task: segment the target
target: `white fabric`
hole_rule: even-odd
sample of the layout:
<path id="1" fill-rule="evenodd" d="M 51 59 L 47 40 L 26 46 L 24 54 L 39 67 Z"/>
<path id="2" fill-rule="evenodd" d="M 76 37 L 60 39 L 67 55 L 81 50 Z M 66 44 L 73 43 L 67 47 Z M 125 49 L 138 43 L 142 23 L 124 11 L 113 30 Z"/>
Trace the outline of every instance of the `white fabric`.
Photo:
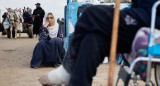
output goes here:
<path id="1" fill-rule="evenodd" d="M 28 8 L 27 12 L 31 15 L 32 15 L 32 9 L 30 8 Z"/>
<path id="2" fill-rule="evenodd" d="M 47 28 L 49 32 L 49 36 L 50 38 L 54 38 L 57 37 L 59 27 L 58 26 L 57 20 L 54 14 L 55 13 L 50 12 L 46 12 L 45 15 L 44 19 L 43 20 L 45 25 L 46 19 L 49 13 L 52 13 L 53 17 L 54 17 L 55 23 L 54 25 Z"/>
<path id="3" fill-rule="evenodd" d="M 49 72 L 48 74 L 48 78 L 51 83 L 51 84 L 56 85 L 62 85 L 63 84 L 68 85 L 69 83 L 70 78 L 70 74 L 64 69 L 63 65 L 62 65 L 55 70 Z"/>
<path id="4" fill-rule="evenodd" d="M 15 12 L 16 15 L 19 22 L 20 22 L 20 18 L 21 19 L 23 23 L 24 20 L 23 19 L 23 14 L 22 14 L 19 12 Z"/>
<path id="5" fill-rule="evenodd" d="M 23 29 L 22 24 L 23 23 L 19 23 L 17 26 L 17 30 L 21 31 L 22 32 L 23 31 L 22 27 Z"/>
<path id="6" fill-rule="evenodd" d="M 16 22 L 17 26 L 17 30 L 21 31 L 22 33 L 23 29 L 22 23 L 24 20 L 23 19 L 23 15 L 19 12 L 15 12 L 15 13 L 17 17 L 18 22 Z M 22 22 L 20 20 L 21 18 Z"/>
<path id="7" fill-rule="evenodd" d="M 54 13 L 52 12 L 46 12 L 44 17 L 43 20 L 43 24 L 45 24 L 46 20 L 47 17 L 49 13 L 53 13 L 52 14 L 55 20 L 55 23 L 57 23 L 57 19 Z"/>
<path id="8" fill-rule="evenodd" d="M 3 25 L 4 29 L 8 29 L 10 26 L 10 24 L 7 18 L 5 18 L 5 22 L 4 20 Z"/>
<path id="9" fill-rule="evenodd" d="M 50 38 L 54 38 L 57 37 L 58 31 L 58 25 L 53 25 L 55 26 L 51 26 L 47 28 L 49 32 L 49 36 Z"/>

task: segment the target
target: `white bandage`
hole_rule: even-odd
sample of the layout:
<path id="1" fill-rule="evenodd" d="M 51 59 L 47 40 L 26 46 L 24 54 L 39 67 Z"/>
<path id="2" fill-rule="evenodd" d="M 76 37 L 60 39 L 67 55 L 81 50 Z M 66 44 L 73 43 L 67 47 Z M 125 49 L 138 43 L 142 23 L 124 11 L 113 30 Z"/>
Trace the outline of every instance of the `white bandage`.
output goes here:
<path id="1" fill-rule="evenodd" d="M 62 85 L 63 84 L 68 85 L 69 83 L 70 78 L 70 74 L 64 69 L 63 65 L 62 65 L 55 70 L 49 72 L 48 74 L 48 78 L 51 83 L 51 84 L 56 85 Z"/>

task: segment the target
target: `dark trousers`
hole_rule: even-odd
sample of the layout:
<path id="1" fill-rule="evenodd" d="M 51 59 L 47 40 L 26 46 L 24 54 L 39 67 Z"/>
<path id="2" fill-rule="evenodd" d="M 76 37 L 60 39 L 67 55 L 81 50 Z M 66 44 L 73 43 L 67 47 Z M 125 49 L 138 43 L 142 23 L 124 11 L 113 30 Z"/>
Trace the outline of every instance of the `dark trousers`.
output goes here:
<path id="1" fill-rule="evenodd" d="M 43 21 L 44 20 L 38 17 L 37 19 L 37 16 L 34 20 L 33 25 L 33 34 L 34 34 L 38 35 L 40 30 L 41 25 L 42 26 Z"/>
<path id="2" fill-rule="evenodd" d="M 91 6 L 87 8 L 86 8 L 76 25 L 75 31 L 71 39 L 68 50 L 63 63 L 64 68 L 71 74 L 71 78 L 69 84 L 69 86 L 91 86 L 92 82 L 92 78 L 96 73 L 96 69 L 103 60 L 105 56 L 109 56 L 110 49 L 111 35 L 112 31 L 113 13 L 114 9 L 112 7 L 106 6 Z M 136 9 L 126 9 L 120 12 L 120 20 L 118 38 L 118 42 L 117 53 L 129 53 L 131 49 L 131 45 L 135 35 L 138 30 L 139 29 L 143 26 L 148 26 L 150 25 L 146 24 L 150 22 L 150 18 L 146 18 L 147 22 L 147 23 L 141 21 L 135 13 L 134 10 Z M 146 16 L 150 16 L 145 11 L 141 9 L 137 9 L 142 15 L 145 14 Z M 134 22 L 131 22 L 130 19 L 135 20 Z"/>

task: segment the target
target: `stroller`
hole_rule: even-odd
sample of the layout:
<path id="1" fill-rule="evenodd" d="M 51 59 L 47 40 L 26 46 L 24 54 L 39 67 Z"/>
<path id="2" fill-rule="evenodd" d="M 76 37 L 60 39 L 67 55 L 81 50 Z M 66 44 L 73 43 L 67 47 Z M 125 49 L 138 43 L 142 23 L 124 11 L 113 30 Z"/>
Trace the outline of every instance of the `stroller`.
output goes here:
<path id="1" fill-rule="evenodd" d="M 123 57 L 123 61 L 120 68 L 117 79 L 116 78 L 115 86 L 119 85 L 118 84 L 119 79 L 123 79 L 121 80 L 123 81 L 125 86 L 132 84 L 132 86 L 137 86 L 140 84 L 136 81 L 141 80 L 142 80 L 142 78 L 135 74 L 135 70 L 133 69 L 137 68 L 135 67 L 138 63 L 143 62 L 147 64 L 145 65 L 146 69 L 144 75 L 146 74 L 145 81 L 146 86 L 151 86 L 149 85 L 155 86 L 155 85 L 151 80 L 151 69 L 154 68 L 155 76 L 155 78 L 157 86 L 160 86 L 160 30 L 154 29 L 155 25 L 156 9 L 160 3 L 160 1 L 158 1 L 153 5 L 152 9 L 151 26 L 150 30 L 148 27 L 147 29 L 145 28 L 139 29 L 141 30 L 136 33 L 142 32 L 144 33 L 147 38 L 148 36 L 149 43 L 147 40 L 147 47 L 145 47 L 148 55 L 141 55 L 143 56 L 138 55 L 138 57 L 126 57 L 129 56 L 134 56 L 132 55 L 124 55 Z M 124 64 L 127 64 L 129 67 L 129 71 L 127 72 L 125 68 L 124 69 Z M 138 38 L 137 33 L 133 42 L 132 47 L 133 49 L 133 45 L 137 43 L 134 41 Z M 141 52 L 146 53 L 145 50 L 141 50 Z M 143 67 L 138 67 L 141 68 L 145 68 Z M 133 54 L 136 54 L 134 53 L 130 52 Z M 132 82 L 129 81 L 132 80 Z M 140 70 L 142 69 L 137 69 Z M 134 72 L 132 71 L 134 70 Z M 147 74 L 146 72 L 147 70 Z"/>

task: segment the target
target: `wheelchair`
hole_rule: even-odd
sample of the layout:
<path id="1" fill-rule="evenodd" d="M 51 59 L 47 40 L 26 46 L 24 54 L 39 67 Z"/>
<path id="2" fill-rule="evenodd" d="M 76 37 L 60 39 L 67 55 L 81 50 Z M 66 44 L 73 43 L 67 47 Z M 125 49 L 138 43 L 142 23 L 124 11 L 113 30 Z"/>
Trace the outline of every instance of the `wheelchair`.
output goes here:
<path id="1" fill-rule="evenodd" d="M 146 69 L 147 74 L 146 72 L 146 77 L 144 81 L 146 85 L 147 86 L 154 86 L 156 85 L 152 82 L 151 77 L 151 69 L 154 68 L 155 77 L 156 83 L 157 86 L 160 86 L 160 51 L 159 53 L 160 47 L 160 31 L 156 29 L 154 29 L 155 27 L 156 8 L 157 8 L 159 4 L 160 6 L 160 1 L 158 1 L 153 5 L 152 10 L 151 23 L 151 27 L 147 30 L 151 30 L 147 32 L 149 33 L 148 35 L 149 41 L 147 47 L 148 45 L 147 53 L 149 54 L 146 56 L 137 57 L 130 63 L 129 68 L 128 72 L 125 68 L 124 69 L 125 64 L 129 64 L 129 62 L 125 59 L 127 58 L 123 57 L 123 61 L 121 62 L 121 66 L 119 71 L 118 76 L 114 85 L 115 86 L 117 86 L 120 79 L 122 79 L 122 82 L 123 80 L 125 86 L 139 86 L 138 80 L 143 80 L 137 75 L 136 75 L 134 71 L 133 71 L 137 63 L 140 62 L 144 61 L 147 62 L 146 68 L 147 70 Z M 132 83 L 131 81 L 132 79 Z"/>

